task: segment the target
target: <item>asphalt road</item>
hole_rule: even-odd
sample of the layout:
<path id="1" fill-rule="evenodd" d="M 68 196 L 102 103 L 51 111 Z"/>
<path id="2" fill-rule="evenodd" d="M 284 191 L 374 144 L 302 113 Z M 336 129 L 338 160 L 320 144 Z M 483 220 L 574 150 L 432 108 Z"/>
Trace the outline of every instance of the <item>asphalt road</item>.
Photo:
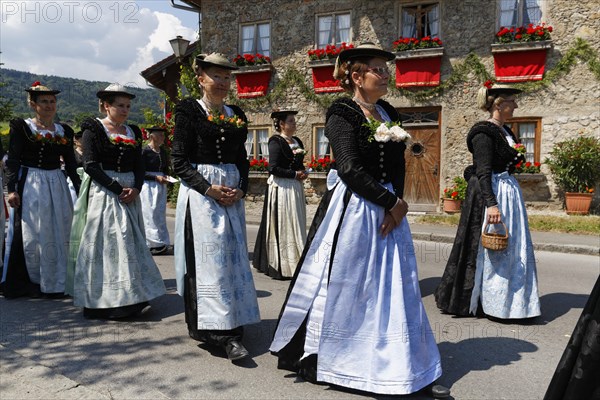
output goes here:
<path id="1" fill-rule="evenodd" d="M 188 338 L 183 311 L 183 301 L 175 292 L 173 256 L 156 256 L 156 260 L 167 285 L 168 294 L 152 302 L 152 309 L 142 317 L 126 322 L 86 320 L 70 300 L 0 299 L 0 399 L 62 399 L 66 398 L 163 399 L 336 399 L 376 397 L 372 395 L 303 382 L 289 372 L 276 369 L 276 359 L 267 351 L 276 321 L 289 282 L 276 281 L 258 273 L 254 273 L 262 320 L 246 330 L 245 344 L 253 357 L 236 365 L 227 360 L 223 351 L 202 345 Z M 451 387 L 454 399 L 542 399 L 553 372 L 600 270 L 599 257 L 593 256 L 540 252 L 536 253 L 543 316 L 532 321 L 504 323 L 472 318 L 456 318 L 440 314 L 434 303 L 433 292 L 441 276 L 450 247 L 448 243 L 416 242 L 422 296 L 442 357 L 444 373 L 439 382 Z M 248 226 L 249 250 L 253 248 L 256 226 Z M 402 398 L 417 399 L 428 397 L 416 394 Z"/>

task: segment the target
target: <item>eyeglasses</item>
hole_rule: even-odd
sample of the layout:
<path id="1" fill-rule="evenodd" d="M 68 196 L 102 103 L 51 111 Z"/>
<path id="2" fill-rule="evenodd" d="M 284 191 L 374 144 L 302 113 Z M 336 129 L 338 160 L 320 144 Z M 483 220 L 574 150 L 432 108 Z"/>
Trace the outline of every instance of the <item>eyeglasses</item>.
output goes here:
<path id="1" fill-rule="evenodd" d="M 368 72 L 371 72 L 379 76 L 388 75 L 389 75 L 389 71 L 387 67 L 369 67 L 365 70 Z"/>

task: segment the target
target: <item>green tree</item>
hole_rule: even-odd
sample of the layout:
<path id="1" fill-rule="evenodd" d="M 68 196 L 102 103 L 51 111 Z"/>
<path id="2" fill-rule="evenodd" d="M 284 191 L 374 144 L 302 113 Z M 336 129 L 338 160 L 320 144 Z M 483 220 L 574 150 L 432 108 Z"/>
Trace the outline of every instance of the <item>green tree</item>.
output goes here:
<path id="1" fill-rule="evenodd" d="M 1 88 L 5 86 L 6 83 L 0 82 L 0 122 L 7 121 L 11 119 L 13 112 L 13 105 L 11 100 L 4 97 L 3 92 Z M 5 63 L 0 63 L 0 69 L 3 64 Z"/>

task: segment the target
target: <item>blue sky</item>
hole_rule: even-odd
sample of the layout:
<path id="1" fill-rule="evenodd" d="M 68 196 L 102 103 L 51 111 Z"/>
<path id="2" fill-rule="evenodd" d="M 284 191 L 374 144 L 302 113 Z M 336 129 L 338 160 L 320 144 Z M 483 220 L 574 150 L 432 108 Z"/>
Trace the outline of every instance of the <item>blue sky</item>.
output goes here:
<path id="1" fill-rule="evenodd" d="M 69 0 L 47 1 L 1 0 L 0 5 L 0 47 L 2 67 L 35 73 L 121 83 L 146 88 L 146 83 L 138 73 L 173 53 L 168 41 L 178 35 L 192 41 L 197 39 L 197 14 L 173 8 L 169 0 Z"/>

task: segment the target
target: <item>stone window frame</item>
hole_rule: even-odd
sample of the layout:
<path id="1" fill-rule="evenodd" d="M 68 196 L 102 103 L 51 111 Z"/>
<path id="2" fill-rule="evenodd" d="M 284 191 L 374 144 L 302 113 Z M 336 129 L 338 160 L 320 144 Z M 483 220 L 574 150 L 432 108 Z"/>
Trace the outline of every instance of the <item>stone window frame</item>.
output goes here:
<path id="1" fill-rule="evenodd" d="M 333 155 L 328 140 L 324 134 L 325 128 L 325 124 L 314 124 L 312 131 L 312 138 L 311 143 L 312 141 L 311 152 L 312 156 L 318 159 L 323 157 L 328 156 L 333 160 Z M 327 144 L 326 149 L 328 149 L 329 151 L 326 150 L 325 153 L 321 153 L 318 151 L 319 143 L 319 133 L 322 129 L 323 134 L 323 138 L 326 140 Z"/>
<path id="2" fill-rule="evenodd" d="M 245 143 L 247 152 L 248 159 L 258 159 L 256 160 L 265 159 L 268 161 L 269 157 L 268 150 L 268 140 L 272 134 L 271 126 L 267 125 L 260 125 L 258 126 L 253 126 L 248 128 L 248 137 Z M 266 131 L 266 139 L 262 142 L 258 142 L 259 136 L 259 131 Z M 248 151 L 249 139 L 248 141 L 250 135 L 252 135 L 252 141 L 250 151 Z M 263 147 L 254 145 L 257 143 L 265 145 Z M 263 152 L 262 150 L 266 150 Z"/>
<path id="3" fill-rule="evenodd" d="M 542 117 L 529 117 L 516 117 L 509 119 L 506 123 L 521 141 L 527 146 L 527 142 L 532 142 L 533 148 L 533 152 L 529 151 L 526 153 L 526 161 L 533 162 L 540 162 L 541 142 Z M 534 124 L 534 139 L 521 137 L 520 127 L 524 124 Z M 533 157 L 527 157 L 531 153 Z"/>
<path id="4" fill-rule="evenodd" d="M 263 20 L 261 21 L 256 21 L 248 23 L 248 22 L 240 24 L 239 33 L 239 54 L 243 55 L 246 54 L 254 54 L 259 53 L 271 57 L 272 37 L 272 28 L 270 20 Z M 258 52 L 258 31 L 260 25 L 268 25 L 269 29 L 269 49 L 266 51 Z M 252 51 L 248 51 L 244 52 L 243 45 L 243 28 L 248 26 L 254 26 L 254 34 Z"/>
<path id="5" fill-rule="evenodd" d="M 343 15 L 348 15 L 350 21 L 348 39 L 345 43 L 351 43 L 353 40 L 353 28 L 352 24 L 353 18 L 353 13 L 351 9 L 350 10 L 336 11 L 315 14 L 315 48 L 323 48 L 329 44 L 339 46 L 342 42 L 338 43 L 335 39 L 336 35 L 333 36 L 333 41 L 329 43 L 325 44 L 319 44 L 319 18 L 324 17 L 333 17 L 333 23 L 336 24 L 336 16 Z M 337 28 L 334 24 L 334 32 L 337 33 Z"/>
<path id="6" fill-rule="evenodd" d="M 426 0 L 428 1 L 411 2 L 400 5 L 398 13 L 398 37 L 415 37 L 419 39 L 425 36 L 423 30 L 419 28 L 420 23 L 417 23 L 417 27 L 415 29 L 416 35 L 404 36 L 403 10 L 409 8 L 416 8 L 415 12 L 427 12 L 428 10 L 423 11 L 421 7 L 437 6 L 438 10 L 437 11 L 438 15 L 437 22 L 437 33 L 432 33 L 431 36 L 436 37 L 442 39 L 442 2 L 438 1 Z"/>
<path id="7" fill-rule="evenodd" d="M 502 27 L 517 27 L 525 25 L 530 22 L 524 22 L 524 9 L 526 6 L 528 0 L 497 0 L 496 5 L 497 16 L 496 21 L 496 30 L 498 31 Z M 512 2 L 517 1 L 517 18 L 516 25 L 510 25 L 502 23 L 502 5 L 503 1 L 510 1 Z M 531 22 L 536 25 L 542 22 L 548 22 L 543 20 L 546 13 L 546 5 L 547 1 L 543 0 L 536 0 L 539 9 L 541 13 L 539 21 Z"/>

